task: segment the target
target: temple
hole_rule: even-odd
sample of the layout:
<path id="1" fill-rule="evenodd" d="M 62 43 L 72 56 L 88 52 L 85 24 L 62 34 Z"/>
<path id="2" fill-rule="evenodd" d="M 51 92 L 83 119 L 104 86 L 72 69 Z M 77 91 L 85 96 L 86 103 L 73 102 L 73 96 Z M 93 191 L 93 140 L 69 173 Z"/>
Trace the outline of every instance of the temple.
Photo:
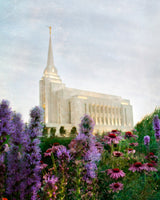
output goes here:
<path id="1" fill-rule="evenodd" d="M 100 133 L 114 129 L 118 129 L 124 131 L 133 129 L 133 116 L 132 107 L 129 100 L 124 99 L 119 96 L 110 95 L 76 89 L 66 87 L 58 75 L 57 70 L 54 63 L 52 46 L 51 35 L 51 26 L 50 28 L 50 33 L 48 53 L 47 65 L 43 73 L 43 75 L 39 83 L 40 95 L 40 106 L 44 108 L 44 118 L 47 128 L 56 127 L 56 135 L 60 134 L 59 133 L 59 129 L 62 125 L 66 129 L 69 134 L 71 128 L 75 126 L 77 129 L 80 122 L 81 118 L 85 113 L 91 116 L 95 122 L 95 126 L 94 133 Z"/>

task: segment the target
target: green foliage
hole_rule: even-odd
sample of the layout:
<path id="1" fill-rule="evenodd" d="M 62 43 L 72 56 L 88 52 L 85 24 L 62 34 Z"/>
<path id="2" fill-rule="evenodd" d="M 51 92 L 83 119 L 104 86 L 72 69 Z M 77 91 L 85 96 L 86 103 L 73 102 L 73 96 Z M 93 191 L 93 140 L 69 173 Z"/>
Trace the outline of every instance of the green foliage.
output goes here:
<path id="1" fill-rule="evenodd" d="M 137 131 L 138 138 L 137 143 L 138 141 L 139 145 L 137 149 L 137 150 L 141 152 L 146 153 L 146 148 L 144 144 L 144 141 L 143 140 L 145 135 L 149 135 L 150 137 L 150 152 L 154 152 L 156 155 L 157 151 L 157 144 L 155 139 L 155 135 L 154 135 L 155 133 L 153 129 L 153 123 L 152 123 L 154 115 L 158 115 L 160 119 L 160 109 L 155 109 L 155 111 L 149 115 L 145 116 L 140 122 L 136 124 L 135 128 Z"/>
<path id="2" fill-rule="evenodd" d="M 61 136 L 64 136 L 66 133 L 66 129 L 65 131 L 64 126 L 61 126 L 59 130 Z"/>
<path id="3" fill-rule="evenodd" d="M 73 136 L 77 135 L 77 130 L 75 126 L 73 127 L 72 128 L 70 132 L 70 135 Z"/>
<path id="4" fill-rule="evenodd" d="M 42 132 L 43 136 L 48 136 L 48 130 L 45 124 L 43 127 L 43 131 Z"/>
<path id="5" fill-rule="evenodd" d="M 50 137 L 55 137 L 56 129 L 57 128 L 53 127 L 50 129 Z"/>

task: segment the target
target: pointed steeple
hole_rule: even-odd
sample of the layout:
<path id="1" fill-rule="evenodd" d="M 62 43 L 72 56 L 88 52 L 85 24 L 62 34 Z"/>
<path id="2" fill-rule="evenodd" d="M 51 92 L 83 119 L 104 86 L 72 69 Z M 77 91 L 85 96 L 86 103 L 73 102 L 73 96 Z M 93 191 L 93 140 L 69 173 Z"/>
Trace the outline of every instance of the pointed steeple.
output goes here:
<path id="1" fill-rule="evenodd" d="M 49 42 L 48 55 L 47 66 L 48 68 L 52 68 L 52 71 L 54 69 L 56 73 L 57 71 L 54 65 L 53 54 L 52 46 L 51 37 L 51 26 L 49 27 L 50 37 Z"/>
<path id="2" fill-rule="evenodd" d="M 49 41 L 48 56 L 47 61 L 47 65 L 44 71 L 44 76 L 51 77 L 49 78 L 55 79 L 55 82 L 60 83 L 61 83 L 61 79 L 59 77 L 57 73 L 57 70 L 54 64 L 53 53 L 52 47 L 51 34 L 51 27 L 50 25 L 49 30 L 50 36 Z"/>

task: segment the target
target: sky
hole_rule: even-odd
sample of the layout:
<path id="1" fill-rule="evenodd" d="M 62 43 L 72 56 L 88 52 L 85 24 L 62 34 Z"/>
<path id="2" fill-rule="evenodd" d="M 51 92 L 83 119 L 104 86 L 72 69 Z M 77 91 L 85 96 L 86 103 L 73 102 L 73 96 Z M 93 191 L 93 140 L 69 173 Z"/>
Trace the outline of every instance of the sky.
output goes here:
<path id="1" fill-rule="evenodd" d="M 35 105 L 39 105 L 39 81 L 42 76 L 47 63 L 47 59 L 49 39 L 49 31 L 48 27 L 52 25 L 52 39 L 54 59 L 54 63 L 63 82 L 68 87 L 108 94 L 120 96 L 125 99 L 129 99 L 133 109 L 134 124 L 141 120 L 144 116 L 154 111 L 155 108 L 160 106 L 160 20 L 160 1 L 156 0 L 52 0 L 0 0 L 0 100 L 7 99 L 14 110 L 21 113 L 25 121 L 28 120 L 29 112 Z"/>

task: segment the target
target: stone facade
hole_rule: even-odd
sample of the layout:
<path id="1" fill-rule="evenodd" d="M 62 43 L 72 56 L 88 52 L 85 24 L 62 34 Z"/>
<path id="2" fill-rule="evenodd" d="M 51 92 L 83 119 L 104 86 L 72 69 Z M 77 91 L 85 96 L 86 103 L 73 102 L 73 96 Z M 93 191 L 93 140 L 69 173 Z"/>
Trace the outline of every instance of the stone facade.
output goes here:
<path id="1" fill-rule="evenodd" d="M 40 106 L 44 107 L 45 113 L 45 122 L 47 127 L 56 127 L 56 134 L 59 134 L 59 130 L 60 126 L 64 126 L 68 133 L 74 125 L 78 130 L 81 117 L 85 114 L 87 114 L 91 116 L 95 122 L 95 126 L 94 133 L 98 132 L 101 133 L 105 131 L 109 131 L 113 129 L 125 130 L 129 130 L 133 128 L 133 116 L 132 107 L 129 100 L 123 99 L 121 97 L 117 96 L 110 95 L 81 90 L 76 89 L 68 88 L 62 82 L 58 75 L 57 70 L 54 64 L 53 57 L 52 45 L 51 40 L 51 34 L 50 34 L 48 54 L 48 58 L 47 65 L 45 69 L 42 77 L 39 84 L 40 88 Z"/>

